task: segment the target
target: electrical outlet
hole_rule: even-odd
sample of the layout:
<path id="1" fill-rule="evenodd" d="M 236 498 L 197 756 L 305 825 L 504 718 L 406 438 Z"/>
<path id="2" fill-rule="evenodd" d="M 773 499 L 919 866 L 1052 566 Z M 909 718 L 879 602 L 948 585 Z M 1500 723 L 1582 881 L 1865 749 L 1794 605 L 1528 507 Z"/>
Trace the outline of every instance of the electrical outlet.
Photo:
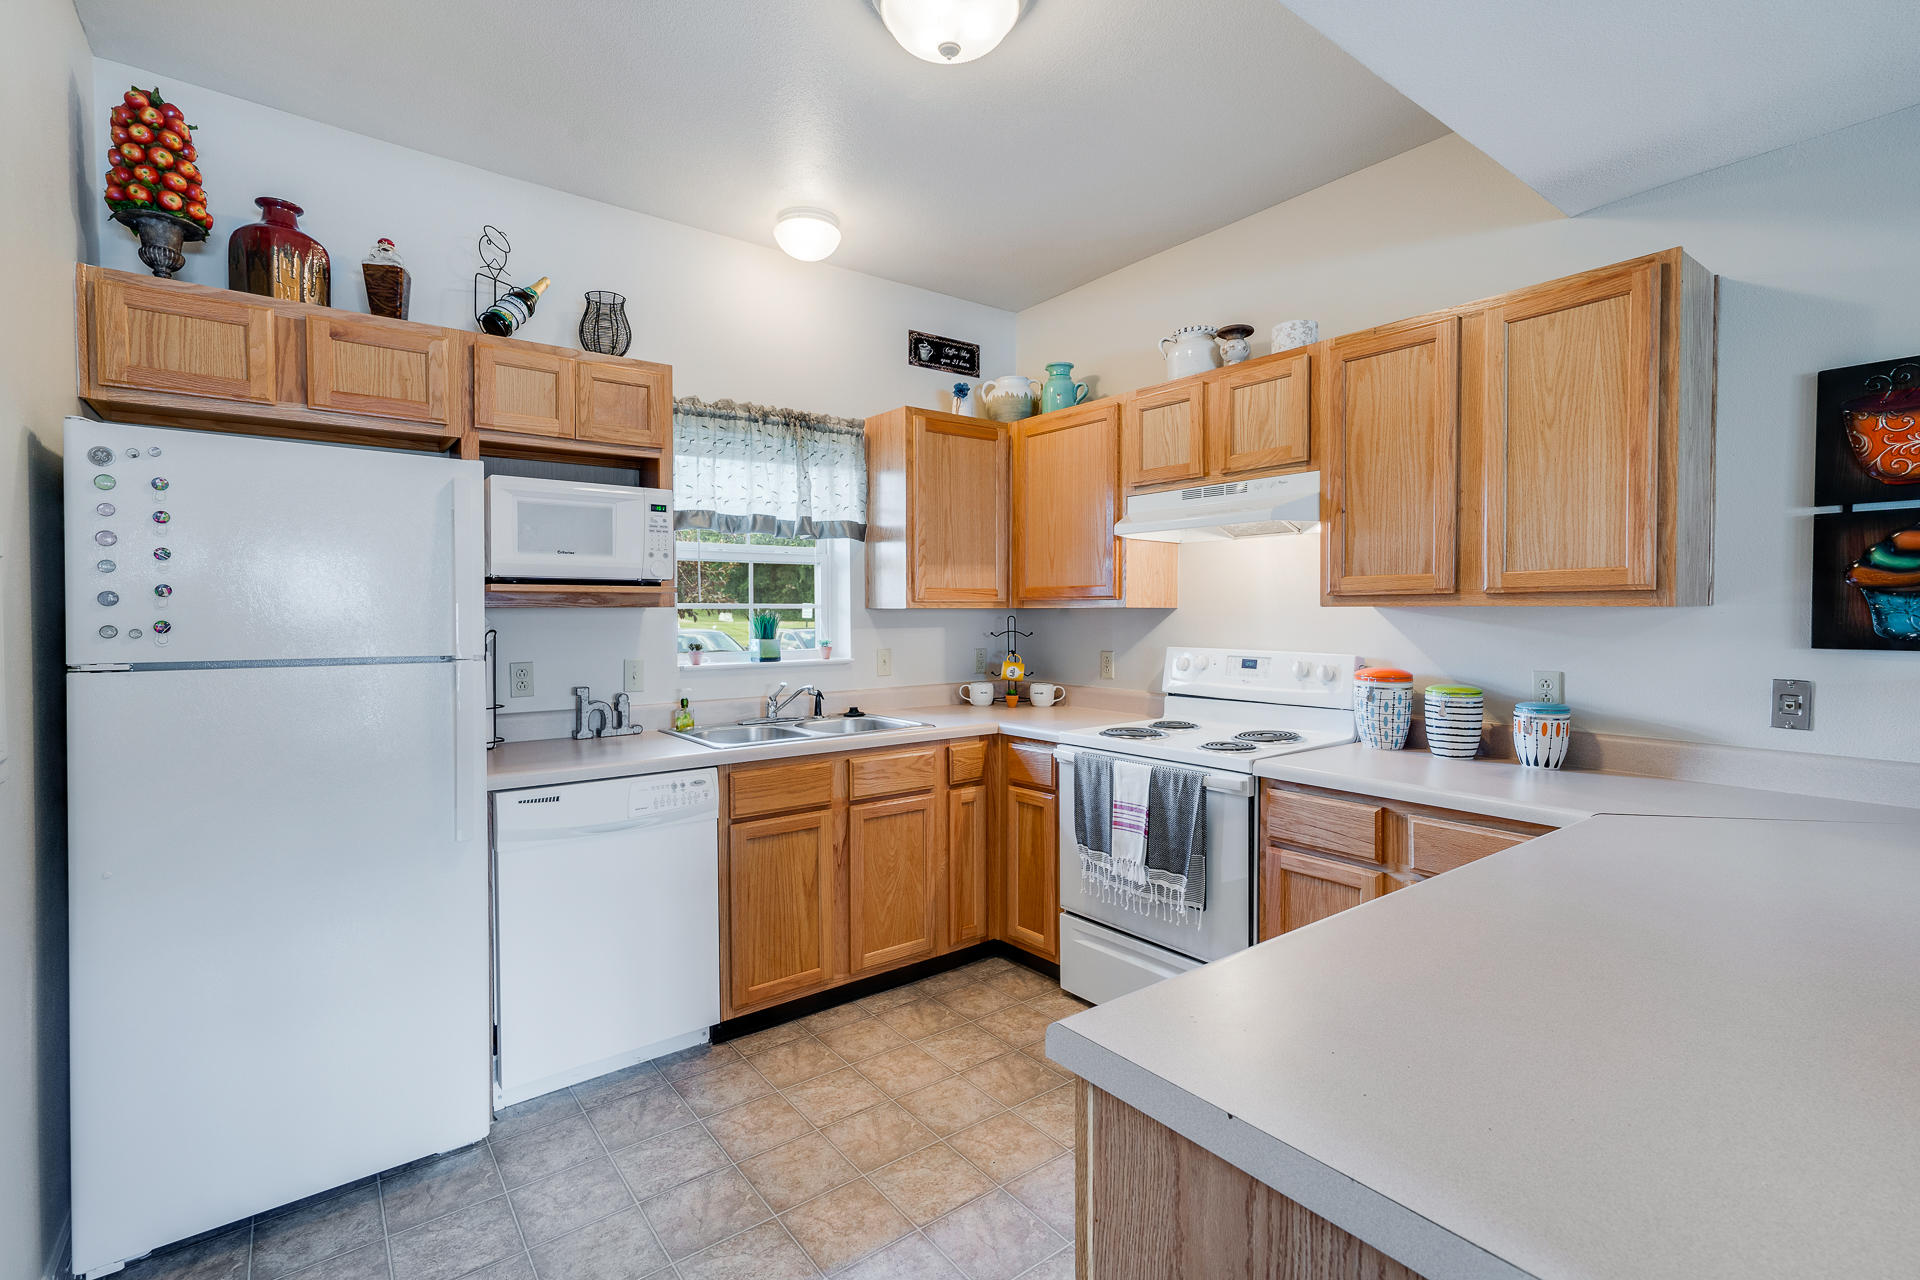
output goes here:
<path id="1" fill-rule="evenodd" d="M 1532 673 L 1532 699 L 1538 701 L 1558 703 L 1565 703 L 1565 677 L 1562 671 L 1535 669 Z"/>
<path id="2" fill-rule="evenodd" d="M 509 664 L 510 696 L 516 698 L 534 696 L 535 690 L 533 664 L 529 662 Z"/>
<path id="3" fill-rule="evenodd" d="M 1099 661 L 1099 672 L 1100 678 L 1110 680 L 1115 678 L 1114 650 L 1101 650 Z"/>
<path id="4" fill-rule="evenodd" d="M 984 648 L 975 648 L 974 652 L 973 675 L 986 675 L 988 660 L 988 650 Z"/>
<path id="5" fill-rule="evenodd" d="M 890 648 L 880 648 L 875 651 L 876 671 L 877 676 L 885 677 L 893 675 L 893 669 Z"/>
<path id="6" fill-rule="evenodd" d="M 623 677 L 623 691 L 630 694 L 642 693 L 645 689 L 644 664 L 643 659 L 632 658 L 624 660 Z"/>
<path id="7" fill-rule="evenodd" d="M 1799 730 L 1812 730 L 1813 684 L 1806 680 L 1777 678 L 1772 681 L 1772 708 L 1771 727 Z"/>

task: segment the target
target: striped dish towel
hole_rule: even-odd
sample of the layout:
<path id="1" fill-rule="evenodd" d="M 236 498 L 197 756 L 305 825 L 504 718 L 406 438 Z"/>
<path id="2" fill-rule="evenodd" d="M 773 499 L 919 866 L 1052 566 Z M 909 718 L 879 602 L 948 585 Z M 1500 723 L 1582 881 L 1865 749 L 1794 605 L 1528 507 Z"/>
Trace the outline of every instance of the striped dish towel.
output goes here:
<path id="1" fill-rule="evenodd" d="M 1125 883 L 1143 887 L 1147 879 L 1147 836 L 1152 766 L 1127 760 L 1115 760 L 1113 767 L 1113 781 L 1111 818 L 1112 846 L 1111 862 L 1114 875 Z"/>

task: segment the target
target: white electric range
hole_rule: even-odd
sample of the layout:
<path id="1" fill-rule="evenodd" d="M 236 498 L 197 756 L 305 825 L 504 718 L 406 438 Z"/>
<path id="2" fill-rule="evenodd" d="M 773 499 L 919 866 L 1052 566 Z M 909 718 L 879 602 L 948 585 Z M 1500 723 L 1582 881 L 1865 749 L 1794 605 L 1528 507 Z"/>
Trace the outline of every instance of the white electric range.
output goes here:
<path id="1" fill-rule="evenodd" d="M 1177 648 L 1164 657 L 1162 715 L 1063 735 L 1055 754 L 1059 767 L 1060 966 L 1062 988 L 1096 1004 L 1246 948 L 1254 943 L 1257 906 L 1255 764 L 1275 756 L 1352 742 L 1355 738 L 1352 707 L 1354 656 L 1282 651 Z M 1088 751 L 1206 772 L 1207 907 L 1175 919 L 1139 914 L 1083 884 L 1075 834 L 1075 761 Z"/>

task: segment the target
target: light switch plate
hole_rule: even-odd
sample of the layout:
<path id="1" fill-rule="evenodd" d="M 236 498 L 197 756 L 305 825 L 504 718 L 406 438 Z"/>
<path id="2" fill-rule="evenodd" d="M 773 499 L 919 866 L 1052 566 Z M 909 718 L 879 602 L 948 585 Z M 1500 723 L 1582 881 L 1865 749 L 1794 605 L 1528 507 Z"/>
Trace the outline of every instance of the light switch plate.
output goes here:
<path id="1" fill-rule="evenodd" d="M 1807 680 L 1775 678 L 1772 683 L 1772 728 L 1810 730 L 1812 726 L 1813 684 Z"/>
<path id="2" fill-rule="evenodd" d="M 510 698 L 533 697 L 535 690 L 533 664 L 529 662 L 509 663 Z"/>
<path id="3" fill-rule="evenodd" d="M 636 658 L 624 659 L 623 676 L 623 691 L 630 694 L 645 692 L 644 660 Z"/>
<path id="4" fill-rule="evenodd" d="M 986 675 L 988 660 L 988 650 L 984 648 L 976 648 L 974 652 L 973 675 Z"/>
<path id="5" fill-rule="evenodd" d="M 884 677 L 893 675 L 891 652 L 890 648 L 880 648 L 875 651 L 876 675 Z"/>

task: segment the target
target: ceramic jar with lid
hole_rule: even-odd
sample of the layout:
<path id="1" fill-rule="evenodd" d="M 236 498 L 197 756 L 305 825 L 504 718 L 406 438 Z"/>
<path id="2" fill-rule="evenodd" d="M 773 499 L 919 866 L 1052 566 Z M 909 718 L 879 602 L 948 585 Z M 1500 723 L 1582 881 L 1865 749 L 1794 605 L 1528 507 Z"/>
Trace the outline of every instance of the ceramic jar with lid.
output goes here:
<path id="1" fill-rule="evenodd" d="M 1252 350 L 1249 340 L 1254 332 L 1252 324 L 1230 324 L 1217 330 L 1217 339 L 1220 346 L 1223 364 L 1229 366 L 1246 361 L 1252 356 Z"/>
<path id="2" fill-rule="evenodd" d="M 1562 767 L 1569 748 L 1571 714 L 1569 705 L 1562 703 L 1531 701 L 1515 704 L 1512 731 L 1516 758 L 1522 766 L 1555 769 Z"/>
<path id="3" fill-rule="evenodd" d="M 1191 325 L 1176 330 L 1174 334 L 1159 341 L 1160 349 L 1166 361 L 1167 380 L 1175 380 L 1220 367 L 1220 351 L 1216 341 L 1217 331 L 1213 325 Z"/>
<path id="4" fill-rule="evenodd" d="M 1355 671 L 1353 688 L 1356 735 L 1361 745 L 1378 750 L 1399 750 L 1404 748 L 1412 720 L 1413 702 L 1413 684 L 1411 674 L 1404 670 L 1385 667 L 1371 667 Z"/>
<path id="5" fill-rule="evenodd" d="M 1472 759 L 1477 755 L 1481 743 L 1484 712 L 1484 692 L 1478 688 L 1462 685 L 1431 685 L 1425 689 L 1425 728 L 1430 754 L 1446 758 Z"/>

